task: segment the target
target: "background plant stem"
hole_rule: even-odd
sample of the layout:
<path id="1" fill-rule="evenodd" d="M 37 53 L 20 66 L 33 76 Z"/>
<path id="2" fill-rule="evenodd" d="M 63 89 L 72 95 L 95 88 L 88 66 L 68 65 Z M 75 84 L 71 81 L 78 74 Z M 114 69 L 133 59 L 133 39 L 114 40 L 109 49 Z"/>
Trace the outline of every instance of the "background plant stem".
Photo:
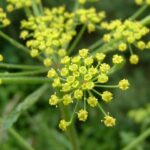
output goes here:
<path id="1" fill-rule="evenodd" d="M 148 128 L 148 129 L 144 131 L 141 135 L 139 135 L 135 140 L 131 141 L 132 142 L 128 144 L 130 145 L 128 145 L 121 150 L 132 150 L 141 142 L 149 136 L 150 136 L 150 128 Z"/>
<path id="2" fill-rule="evenodd" d="M 72 150 L 80 150 L 79 144 L 77 138 L 78 140 L 76 130 L 74 126 L 74 123 L 71 123 L 66 132 L 67 135 L 70 141 L 72 146 Z M 60 105 L 61 112 L 66 120 L 70 120 L 70 114 L 69 109 L 65 107 L 62 105 Z"/>
<path id="3" fill-rule="evenodd" d="M 9 134 L 11 134 L 11 136 L 12 136 L 16 139 L 17 143 L 25 149 L 28 150 L 34 150 L 34 148 L 32 148 L 32 147 L 29 143 L 24 140 L 26 139 L 23 139 L 23 138 L 15 129 L 11 128 L 8 129 Z"/>

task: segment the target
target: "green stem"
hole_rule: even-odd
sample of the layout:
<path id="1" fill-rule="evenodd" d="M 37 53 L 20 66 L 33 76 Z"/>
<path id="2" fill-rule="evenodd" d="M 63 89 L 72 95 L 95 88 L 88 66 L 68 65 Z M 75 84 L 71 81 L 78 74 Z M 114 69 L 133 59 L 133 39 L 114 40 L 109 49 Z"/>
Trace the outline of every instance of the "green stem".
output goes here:
<path id="1" fill-rule="evenodd" d="M 30 75 L 36 75 L 44 73 L 45 73 L 49 70 L 46 68 L 37 70 L 30 71 L 26 71 L 20 72 L 10 73 L 8 72 L 0 73 L 0 77 L 11 77 L 16 76 L 14 77 L 21 76 L 30 76 L 28 75 L 32 76 Z"/>
<path id="2" fill-rule="evenodd" d="M 26 142 L 24 138 L 23 140 L 23 138 L 15 129 L 11 128 L 8 129 L 9 135 L 10 133 L 12 137 L 13 136 L 15 140 L 16 138 L 17 143 L 21 145 L 19 146 L 22 146 L 24 149 L 29 150 L 34 150 L 34 149 L 27 141 Z"/>
<path id="3" fill-rule="evenodd" d="M 99 40 L 97 41 L 89 47 L 89 49 L 90 51 L 96 48 L 102 44 L 104 42 L 101 40 Z"/>
<path id="4" fill-rule="evenodd" d="M 132 20 L 134 20 L 138 18 L 148 7 L 148 5 L 144 5 L 139 9 L 138 10 L 138 11 L 133 14 L 129 19 Z"/>
<path id="5" fill-rule="evenodd" d="M 148 15 L 148 16 L 141 20 L 141 23 L 144 25 L 149 25 L 150 23 L 150 15 Z"/>
<path id="6" fill-rule="evenodd" d="M 68 51 L 68 55 L 70 55 L 75 48 L 78 43 L 80 40 L 82 36 L 86 29 L 86 25 L 83 25 L 80 31 L 73 42 Z"/>
<path id="7" fill-rule="evenodd" d="M 35 16 L 40 16 L 41 14 L 38 7 L 36 2 L 34 1 L 36 0 L 32 0 L 32 8 Z"/>
<path id="8" fill-rule="evenodd" d="M 44 77 L 27 77 L 23 76 L 25 77 L 1 77 L 0 79 L 2 80 L 2 84 L 38 84 L 49 83 L 53 82 L 49 79 Z"/>
<path id="9" fill-rule="evenodd" d="M 135 139 L 132 141 L 130 141 L 132 142 L 128 144 L 130 145 L 128 145 L 121 150 L 131 150 L 135 148 L 139 143 L 140 145 L 140 141 L 141 142 L 149 136 L 150 136 L 150 128 L 149 128 L 146 130 L 140 135 Z"/>
<path id="10" fill-rule="evenodd" d="M 1 31 L 0 32 L 0 36 L 7 40 L 9 42 L 17 48 L 23 51 L 28 54 L 30 54 L 30 52 L 28 48 L 27 48 L 23 45 L 18 42 L 4 33 Z"/>
<path id="11" fill-rule="evenodd" d="M 41 69 L 45 67 L 42 66 L 30 65 L 16 64 L 10 64 L 4 63 L 0 63 L 0 68 L 13 69 L 17 69 L 30 70 Z"/>
<path id="12" fill-rule="evenodd" d="M 12 38 L 8 36 L 8 35 L 1 31 L 0 32 L 0 36 L 6 40 L 14 46 L 20 50 L 21 50 L 26 53 L 30 55 L 30 50 L 26 47 L 18 42 Z M 42 58 L 40 56 L 36 58 L 38 58 L 38 59 L 42 61 Z"/>
<path id="13" fill-rule="evenodd" d="M 104 110 L 100 104 L 101 103 L 98 103 L 98 107 L 100 110 L 104 115 L 105 116 L 107 116 L 106 112 Z"/>
<path id="14" fill-rule="evenodd" d="M 76 130 L 73 123 L 72 122 L 66 132 L 66 133 L 70 141 L 72 146 L 72 150 L 80 150 L 78 141 L 77 138 L 78 140 Z M 66 120 L 69 120 L 70 116 L 69 114 L 70 114 L 69 110 L 67 109 L 69 108 L 67 108 L 62 105 L 60 105 L 60 108 L 63 115 Z"/>
<path id="15" fill-rule="evenodd" d="M 110 88 L 118 88 L 118 85 L 95 85 L 95 87 Z"/>

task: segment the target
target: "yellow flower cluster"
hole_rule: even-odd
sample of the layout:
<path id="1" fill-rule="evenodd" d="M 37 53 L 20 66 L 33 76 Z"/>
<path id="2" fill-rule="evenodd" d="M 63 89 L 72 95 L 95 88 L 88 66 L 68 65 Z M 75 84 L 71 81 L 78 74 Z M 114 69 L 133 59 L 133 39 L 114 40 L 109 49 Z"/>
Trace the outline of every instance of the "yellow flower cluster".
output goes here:
<path id="1" fill-rule="evenodd" d="M 67 106 L 73 103 L 79 104 L 78 103 L 78 102 L 83 103 L 84 107 L 79 110 L 77 114 L 78 119 L 81 121 L 86 121 L 88 117 L 88 112 L 86 109 L 86 102 L 90 107 L 94 107 L 99 106 L 99 101 L 97 97 L 94 95 L 96 95 L 101 98 L 104 102 L 108 103 L 109 102 L 113 99 L 113 95 L 112 93 L 108 91 L 104 91 L 101 93 L 95 89 L 99 87 L 104 88 L 102 87 L 107 88 L 107 85 L 103 85 L 109 81 L 109 73 L 112 69 L 109 64 L 103 62 L 106 56 L 102 53 L 97 53 L 93 56 L 89 56 L 89 50 L 87 49 L 81 49 L 80 51 L 79 49 L 79 53 L 77 56 L 73 57 L 66 56 L 61 59 L 61 65 L 60 63 L 61 68 L 59 70 L 55 70 L 55 68 L 51 68 L 48 72 L 47 76 L 48 78 L 52 78 L 53 80 L 52 86 L 60 92 L 60 96 L 57 92 L 50 96 L 49 103 L 52 106 L 56 106 L 60 103 L 63 103 L 63 105 Z M 118 82 L 118 84 L 114 86 L 110 85 L 111 86 L 115 88 L 119 88 L 122 90 L 127 90 L 129 86 L 129 84 L 128 80 L 124 79 Z M 113 59 L 114 65 L 119 64 L 117 63 L 122 63 L 123 59 L 122 57 L 118 55 L 114 55 Z M 61 119 L 59 126 L 62 130 L 66 130 L 67 126 L 69 126 L 69 122 L 62 120 Z M 111 126 L 108 123 L 109 122 L 110 124 L 111 121 L 104 121 L 104 124 L 108 124 L 107 126 Z M 107 116 L 104 120 L 110 120 Z M 112 118 L 112 125 L 112 126 L 115 124 Z M 94 65 L 97 64 L 96 66 Z"/>
<path id="2" fill-rule="evenodd" d="M 83 9 L 85 8 L 79 8 L 81 9 L 77 9 L 76 13 L 75 11 L 77 17 L 79 21 L 79 23 L 84 24 L 86 24 L 88 29 L 88 31 L 89 33 L 95 31 L 96 27 L 96 25 L 100 23 L 105 17 L 105 12 L 103 11 L 97 13 L 95 8 Z"/>
<path id="3" fill-rule="evenodd" d="M 32 0 L 7 0 L 8 4 L 7 7 L 7 11 L 11 12 L 15 9 L 20 9 L 21 8 L 28 7 L 32 6 Z M 40 0 L 33 0 L 37 3 L 40 3 L 42 1 Z"/>
<path id="4" fill-rule="evenodd" d="M 103 22 L 101 25 L 101 27 L 110 31 L 112 32 L 105 34 L 104 33 L 103 40 L 105 42 L 116 41 L 114 42 L 118 43 L 116 49 L 117 47 L 119 51 L 123 52 L 129 49 L 131 54 L 130 60 L 129 58 L 131 64 L 137 64 L 139 59 L 138 56 L 133 54 L 133 51 L 131 45 L 134 46 L 134 49 L 141 49 L 139 50 L 149 49 L 149 42 L 147 43 L 146 44 L 143 40 L 142 42 L 142 37 L 148 34 L 149 33 L 149 29 L 141 24 L 140 22 L 134 21 L 126 20 L 123 22 L 119 20 L 115 20 L 110 23 L 106 22 Z"/>
<path id="5" fill-rule="evenodd" d="M 150 0 L 135 0 L 135 2 L 137 5 L 141 5 L 145 4 L 150 5 Z"/>
<path id="6" fill-rule="evenodd" d="M 1 25 L 5 27 L 9 25 L 10 24 L 10 20 L 8 19 L 6 14 L 3 9 L 4 8 L 0 8 L 0 27 Z"/>
<path id="7" fill-rule="evenodd" d="M 35 17 L 31 16 L 27 20 L 23 20 L 21 23 L 21 28 L 23 29 L 20 35 L 21 39 L 27 40 L 27 44 L 26 42 L 27 47 L 31 49 L 31 56 L 34 57 L 41 55 L 45 57 L 44 64 L 46 66 L 51 66 L 54 57 L 58 57 L 58 59 L 65 56 L 66 54 L 66 48 L 76 34 L 76 25 L 78 25 L 85 24 L 87 27 L 89 32 L 95 31 L 95 27 L 97 23 L 98 25 L 104 17 L 104 12 L 99 12 L 98 14 L 94 8 L 86 9 L 78 9 L 73 13 L 65 11 L 65 7 L 59 7 L 57 8 L 48 9 L 44 9 L 44 15 Z"/>

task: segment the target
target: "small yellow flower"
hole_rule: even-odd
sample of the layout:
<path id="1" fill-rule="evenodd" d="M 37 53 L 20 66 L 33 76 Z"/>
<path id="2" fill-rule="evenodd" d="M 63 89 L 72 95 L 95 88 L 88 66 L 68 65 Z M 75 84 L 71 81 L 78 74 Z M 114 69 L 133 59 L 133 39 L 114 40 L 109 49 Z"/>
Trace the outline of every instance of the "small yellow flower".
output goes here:
<path id="1" fill-rule="evenodd" d="M 88 33 L 90 33 L 95 31 L 95 25 L 93 23 L 89 23 L 87 27 L 88 29 Z"/>
<path id="2" fill-rule="evenodd" d="M 44 59 L 44 62 L 43 62 L 46 67 L 47 67 L 51 66 L 52 62 L 53 61 L 49 58 Z"/>
<path id="3" fill-rule="evenodd" d="M 102 100 L 104 100 L 106 102 L 110 102 L 113 98 L 113 97 L 112 93 L 108 91 L 104 91 L 101 96 L 102 96 Z"/>
<path id="4" fill-rule="evenodd" d="M 53 68 L 49 70 L 47 76 L 48 78 L 52 78 L 56 76 L 58 74 L 56 72 Z"/>
<path id="5" fill-rule="evenodd" d="M 104 122 L 103 120 L 104 124 L 108 127 L 112 127 L 115 126 L 116 122 L 116 119 L 108 115 L 107 114 L 104 118 Z"/>
<path id="6" fill-rule="evenodd" d="M 0 62 L 4 60 L 3 55 L 0 54 Z"/>
<path id="7" fill-rule="evenodd" d="M 66 54 L 66 50 L 65 49 L 61 49 L 58 51 L 58 55 L 61 57 L 64 57 Z"/>
<path id="8" fill-rule="evenodd" d="M 111 35 L 109 34 L 105 34 L 103 37 L 103 41 L 105 42 L 109 42 L 111 39 Z"/>
<path id="9" fill-rule="evenodd" d="M 70 123 L 66 121 L 63 119 L 64 120 L 60 120 L 59 127 L 62 131 L 66 131 L 68 126 L 70 125 Z"/>
<path id="10" fill-rule="evenodd" d="M 87 68 L 85 66 L 81 66 L 79 69 L 79 72 L 82 74 L 86 74 L 87 72 Z"/>
<path id="11" fill-rule="evenodd" d="M 28 31 L 24 30 L 23 30 L 20 35 L 20 38 L 25 39 L 28 37 L 29 33 Z"/>
<path id="12" fill-rule="evenodd" d="M 93 64 L 94 61 L 92 57 L 88 57 L 84 59 L 84 61 L 85 65 L 89 66 Z"/>
<path id="13" fill-rule="evenodd" d="M 130 56 L 129 60 L 131 64 L 138 64 L 139 60 L 139 56 L 135 54 L 134 54 Z"/>
<path id="14" fill-rule="evenodd" d="M 63 77 L 68 75 L 69 71 L 68 68 L 62 68 L 61 70 L 61 74 Z"/>
<path id="15" fill-rule="evenodd" d="M 7 5 L 7 10 L 8 12 L 12 12 L 14 9 L 14 8 L 12 4 L 8 4 L 10 5 Z"/>
<path id="16" fill-rule="evenodd" d="M 74 98 L 79 99 L 81 99 L 83 95 L 83 91 L 78 89 L 76 90 L 75 90 L 74 94 Z"/>
<path id="17" fill-rule="evenodd" d="M 101 62 L 105 59 L 106 55 L 103 53 L 96 53 L 96 55 L 95 56 L 97 60 Z"/>
<path id="18" fill-rule="evenodd" d="M 127 90 L 129 88 L 129 84 L 130 85 L 128 80 L 126 79 L 122 79 L 124 80 L 119 81 L 118 87 L 122 90 Z"/>
<path id="19" fill-rule="evenodd" d="M 89 50 L 87 49 L 82 49 L 80 50 L 79 51 L 79 55 L 84 58 L 87 57 Z"/>
<path id="20" fill-rule="evenodd" d="M 64 64 L 66 64 L 70 62 L 70 57 L 69 56 L 65 56 L 65 57 L 61 59 L 61 63 Z"/>
<path id="21" fill-rule="evenodd" d="M 90 96 L 87 100 L 88 104 L 92 107 L 96 107 L 98 103 L 98 101 L 94 96 Z"/>
<path id="22" fill-rule="evenodd" d="M 141 41 L 140 40 L 137 44 L 137 47 L 142 50 L 144 50 L 146 46 L 145 42 Z"/>
<path id="23" fill-rule="evenodd" d="M 59 98 L 54 94 L 52 95 L 51 96 L 49 100 L 49 104 L 53 106 L 58 104 L 59 100 Z"/>
<path id="24" fill-rule="evenodd" d="M 32 49 L 30 53 L 31 57 L 37 57 L 39 54 L 38 50 L 34 49 L 33 50 Z"/>
<path id="25" fill-rule="evenodd" d="M 107 73 L 110 69 L 110 65 L 106 64 L 107 63 L 102 63 L 100 66 L 100 71 L 103 73 Z"/>
<path id="26" fill-rule="evenodd" d="M 107 75 L 102 73 L 102 75 L 101 73 L 98 77 L 98 82 L 101 83 L 106 83 L 108 80 L 109 79 Z"/>
<path id="27" fill-rule="evenodd" d="M 112 61 L 114 64 L 119 64 L 123 62 L 123 57 L 119 55 L 117 55 L 117 54 L 113 56 Z"/>
<path id="28" fill-rule="evenodd" d="M 70 105 L 68 104 L 73 103 L 73 101 L 70 95 L 68 94 L 67 94 L 63 96 L 63 104 L 66 105 Z"/>
<path id="29" fill-rule="evenodd" d="M 55 78 L 53 81 L 52 86 L 55 88 L 60 86 L 61 84 L 61 83 L 59 78 Z"/>
<path id="30" fill-rule="evenodd" d="M 127 47 L 126 43 L 120 43 L 118 47 L 119 51 L 123 51 L 122 52 L 126 50 L 127 48 Z"/>
<path id="31" fill-rule="evenodd" d="M 81 122 L 82 121 L 86 121 L 88 116 L 88 112 L 86 110 L 82 109 L 80 110 L 79 110 L 78 114 L 77 112 L 78 118 Z"/>

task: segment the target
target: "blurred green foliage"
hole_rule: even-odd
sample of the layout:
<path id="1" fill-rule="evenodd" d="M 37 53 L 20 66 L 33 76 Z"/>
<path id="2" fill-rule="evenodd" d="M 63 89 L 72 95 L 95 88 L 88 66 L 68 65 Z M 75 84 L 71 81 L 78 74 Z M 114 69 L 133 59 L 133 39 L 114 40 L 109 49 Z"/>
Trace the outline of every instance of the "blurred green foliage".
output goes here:
<path id="1" fill-rule="evenodd" d="M 105 128 L 101 122 L 101 114 L 91 109 L 91 114 L 87 122 L 82 124 L 77 122 L 76 125 L 77 130 L 81 147 L 82 150 L 89 150 L 93 149 L 98 150 L 119 150 L 133 140 L 142 132 L 143 128 L 143 123 L 138 123 L 128 116 L 128 112 L 133 109 L 137 109 L 149 105 L 150 91 L 150 52 L 146 51 L 140 54 L 140 58 L 141 60 L 139 66 L 131 66 L 127 63 L 125 68 L 117 72 L 113 77 L 116 82 L 122 77 L 128 77 L 131 83 L 131 87 L 127 92 L 123 93 L 118 90 L 114 91 L 116 96 L 115 97 L 111 104 L 107 106 L 106 111 L 108 108 L 117 119 L 117 126 L 113 128 Z M 59 112 L 55 108 L 49 107 L 48 102 L 48 96 L 50 95 L 50 91 L 47 91 L 46 95 L 39 99 L 39 101 L 29 109 L 29 111 L 23 113 L 19 119 L 14 125 L 14 128 L 30 143 L 34 146 L 36 150 L 65 150 L 70 149 L 70 144 L 64 134 L 59 131 L 57 127 L 57 121 L 60 116 Z M 1 118 L 5 116 L 9 115 L 13 108 L 29 94 L 37 88 L 36 86 L 20 85 L 12 85 L 6 86 L 0 86 L 0 110 Z M 108 20 L 117 18 L 122 19 L 129 17 L 133 13 L 139 8 L 134 4 L 133 0 L 97 0 L 97 3 L 90 3 L 87 7 L 93 5 L 99 10 L 106 10 L 107 18 Z M 10 45 L 4 40 L 0 38 L 0 53 L 3 53 L 5 58 L 7 62 L 12 63 L 30 64 L 34 64 L 39 63 L 32 60 L 25 54 L 19 51 L 14 47 Z M 1 127 L 0 134 L 0 150 L 22 150 L 22 148 L 12 136 Z M 13 25 L 9 27 L 5 32 L 21 42 L 18 37 L 20 32 L 19 25 L 20 25 L 19 21 L 25 17 L 23 12 L 20 9 L 8 15 L 10 16 Z M 74 6 L 75 0 L 43 0 L 44 6 L 49 7 L 64 5 L 71 11 Z M 84 40 L 80 42 L 79 47 L 88 47 L 87 43 L 91 43 L 98 38 L 101 33 L 95 33 L 87 36 L 85 32 Z M 135 149 L 136 150 L 149 150 L 150 146 L 150 139 L 146 139 L 143 143 L 139 143 Z M 0 0 L 0 6 L 6 7 L 6 0 Z"/>

